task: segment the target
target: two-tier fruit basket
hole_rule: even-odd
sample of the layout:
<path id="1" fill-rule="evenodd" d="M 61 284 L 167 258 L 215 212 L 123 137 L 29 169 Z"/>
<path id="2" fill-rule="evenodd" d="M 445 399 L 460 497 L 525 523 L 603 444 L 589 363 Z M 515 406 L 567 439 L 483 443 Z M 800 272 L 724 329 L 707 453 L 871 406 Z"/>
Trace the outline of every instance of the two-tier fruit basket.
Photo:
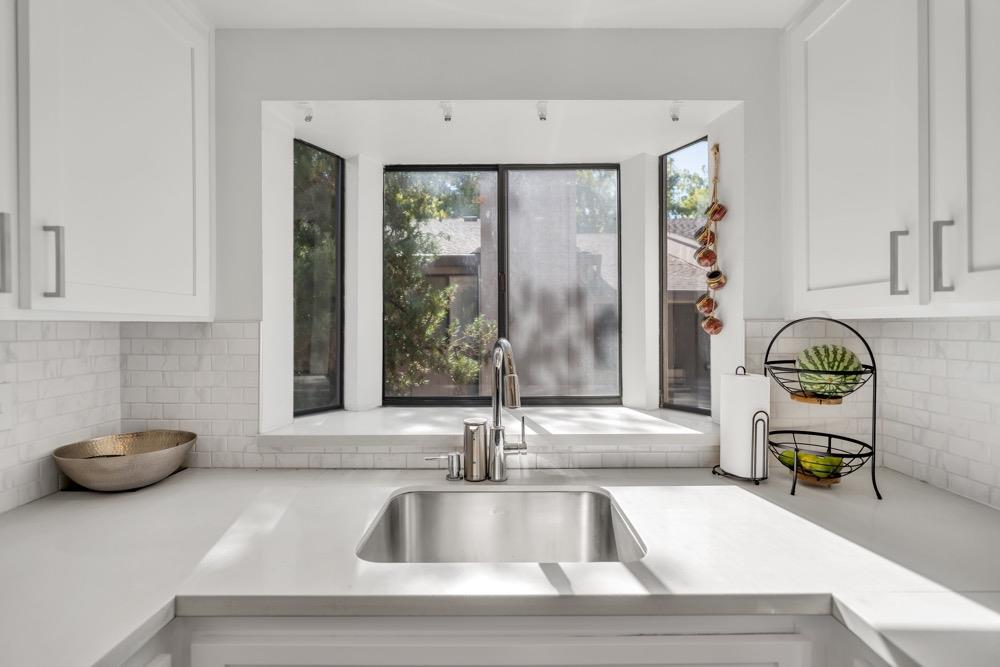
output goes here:
<path id="1" fill-rule="evenodd" d="M 831 485 L 870 462 L 872 484 L 877 498 L 883 498 L 877 486 L 875 465 L 877 412 L 877 368 L 871 347 L 859 332 L 844 322 L 826 317 L 808 317 L 789 322 L 776 333 L 768 345 L 764 359 L 765 372 L 796 401 L 819 405 L 835 405 L 867 384 L 871 383 L 871 437 L 868 443 L 853 437 L 820 431 L 789 429 L 770 430 L 768 438 L 768 447 L 780 463 L 792 471 L 792 496 L 799 480 L 822 486 Z M 868 359 L 856 360 L 848 367 L 836 358 L 836 352 L 847 349 L 840 346 L 817 346 L 833 350 L 828 368 L 822 365 L 826 355 L 819 354 L 804 368 L 801 352 L 798 358 L 781 358 L 773 351 L 787 346 L 775 344 L 788 332 L 793 333 L 796 326 L 808 322 L 822 322 L 836 324 L 862 343 Z"/>

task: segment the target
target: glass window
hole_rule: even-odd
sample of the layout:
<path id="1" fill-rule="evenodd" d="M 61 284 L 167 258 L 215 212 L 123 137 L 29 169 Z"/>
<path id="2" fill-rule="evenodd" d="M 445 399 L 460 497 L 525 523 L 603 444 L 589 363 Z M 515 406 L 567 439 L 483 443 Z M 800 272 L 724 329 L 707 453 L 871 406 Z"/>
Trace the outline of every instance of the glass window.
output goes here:
<path id="1" fill-rule="evenodd" d="M 294 325 L 294 413 L 299 414 L 342 407 L 342 206 L 343 160 L 334 154 L 296 139 L 294 146 L 294 223 L 293 258 L 294 284 L 293 291 Z"/>
<path id="2" fill-rule="evenodd" d="M 486 369 L 487 357 L 498 334 L 497 172 L 472 170 L 425 170 L 387 169 L 384 178 L 384 313 L 384 396 L 388 398 L 475 397 L 489 394 L 492 380 Z"/>
<path id="3" fill-rule="evenodd" d="M 508 302 L 509 336 L 515 348 L 522 396 L 549 397 L 620 396 L 619 301 L 618 170 L 609 168 L 511 168 L 507 174 L 508 248 Z"/>
<path id="4" fill-rule="evenodd" d="M 662 305 L 662 402 L 665 407 L 681 408 L 708 413 L 711 406 L 710 365 L 710 337 L 701 330 L 700 316 L 695 307 L 696 300 L 706 291 L 705 270 L 694 261 L 694 254 L 700 244 L 695 239 L 697 230 L 705 223 L 704 212 L 710 199 L 710 185 L 708 177 L 708 142 L 707 137 L 669 153 L 661 157 L 662 241 L 661 265 L 663 278 Z"/>
<path id="5" fill-rule="evenodd" d="M 492 375 L 488 370 L 488 356 L 499 334 L 512 340 L 523 398 L 527 402 L 570 402 L 584 398 L 599 402 L 620 403 L 620 367 L 618 167 L 555 167 L 427 168 L 387 167 L 384 185 L 384 401 L 390 403 L 457 401 L 483 402 L 492 390 Z"/>

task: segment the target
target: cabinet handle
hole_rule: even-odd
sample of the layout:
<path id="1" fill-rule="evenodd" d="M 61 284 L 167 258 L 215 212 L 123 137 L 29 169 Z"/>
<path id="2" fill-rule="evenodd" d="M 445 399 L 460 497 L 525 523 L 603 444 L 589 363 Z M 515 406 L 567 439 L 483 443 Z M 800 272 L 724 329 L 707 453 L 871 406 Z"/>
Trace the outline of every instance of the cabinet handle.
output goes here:
<path id="1" fill-rule="evenodd" d="M 55 291 L 48 292 L 43 292 L 43 297 L 54 297 L 58 298 L 65 297 L 65 227 L 61 225 L 44 225 L 42 228 L 44 232 L 53 232 L 55 235 L 55 278 L 56 286 Z"/>
<path id="2" fill-rule="evenodd" d="M 910 290 L 898 288 L 899 270 L 899 238 L 903 236 L 908 236 L 909 230 L 901 230 L 899 231 L 890 231 L 890 272 L 889 287 L 890 295 L 908 295 Z"/>
<path id="3" fill-rule="evenodd" d="M 11 243 L 10 214 L 5 212 L 0 214 L 0 293 L 11 293 Z"/>
<path id="4" fill-rule="evenodd" d="M 933 227 L 933 245 L 934 249 L 933 264 L 933 292 L 951 292 L 955 290 L 955 285 L 944 285 L 943 278 L 943 251 L 942 244 L 943 226 L 954 226 L 954 220 L 937 220 L 932 223 Z"/>

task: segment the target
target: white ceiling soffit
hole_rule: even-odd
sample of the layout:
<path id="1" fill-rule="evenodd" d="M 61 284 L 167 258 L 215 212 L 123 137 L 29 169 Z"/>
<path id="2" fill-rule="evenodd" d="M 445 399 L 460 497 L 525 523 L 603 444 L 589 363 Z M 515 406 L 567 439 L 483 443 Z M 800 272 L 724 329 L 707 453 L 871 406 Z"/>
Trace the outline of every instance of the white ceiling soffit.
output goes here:
<path id="1" fill-rule="evenodd" d="M 597 28 L 652 28 L 671 29 L 718 28 L 783 28 L 810 0 L 192 0 L 218 28 L 395 28 L 488 29 Z"/>
<path id="2" fill-rule="evenodd" d="M 620 162 L 641 153 L 659 155 L 705 135 L 709 122 L 740 103 L 733 101 L 682 101 L 678 107 L 679 121 L 671 120 L 672 101 L 630 100 L 553 100 L 546 103 L 547 121 L 539 120 L 538 100 L 456 100 L 451 102 L 452 121 L 445 123 L 440 100 L 403 100 L 399 101 L 319 101 L 304 105 L 298 102 L 267 102 L 268 107 L 295 125 L 296 136 L 347 158 L 363 153 L 386 164 L 451 164 Z M 307 108 L 313 120 L 305 122 Z"/>

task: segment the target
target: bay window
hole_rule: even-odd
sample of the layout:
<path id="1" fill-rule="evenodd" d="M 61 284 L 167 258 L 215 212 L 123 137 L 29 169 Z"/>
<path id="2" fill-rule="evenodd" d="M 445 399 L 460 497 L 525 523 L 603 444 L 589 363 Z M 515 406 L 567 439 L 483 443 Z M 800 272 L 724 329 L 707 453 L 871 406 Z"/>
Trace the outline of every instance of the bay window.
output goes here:
<path id="1" fill-rule="evenodd" d="M 383 404 L 459 403 L 477 404 L 488 401 L 492 380 L 486 359 L 497 336 L 508 336 L 514 348 L 525 404 L 621 403 L 620 356 L 619 194 L 617 165 L 520 165 L 516 166 L 480 166 L 386 167 L 384 178 L 383 227 Z"/>

